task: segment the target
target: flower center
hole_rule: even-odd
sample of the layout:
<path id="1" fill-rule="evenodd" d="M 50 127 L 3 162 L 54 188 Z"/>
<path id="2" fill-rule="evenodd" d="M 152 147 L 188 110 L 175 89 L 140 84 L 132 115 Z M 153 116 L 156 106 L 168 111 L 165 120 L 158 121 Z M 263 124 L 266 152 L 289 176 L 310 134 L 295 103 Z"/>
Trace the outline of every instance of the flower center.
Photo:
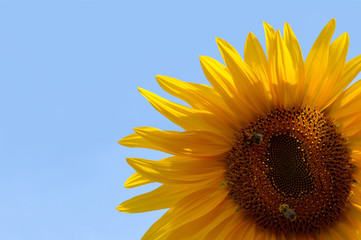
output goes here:
<path id="1" fill-rule="evenodd" d="M 294 136 L 286 134 L 281 134 L 274 136 L 270 136 L 269 142 L 269 146 L 267 149 L 267 154 L 266 163 L 269 167 L 269 171 L 268 176 L 271 180 L 273 186 L 278 192 L 284 196 L 293 196 L 295 197 L 312 192 L 315 188 L 313 176 L 310 174 L 310 170 L 306 158 L 304 149 L 302 147 L 302 143 Z"/>
<path id="2" fill-rule="evenodd" d="M 226 181 L 229 188 L 229 196 L 235 200 L 240 206 L 240 210 L 262 227 L 278 232 L 286 233 L 314 233 L 337 222 L 346 206 L 352 180 L 350 158 L 349 154 L 345 145 L 345 141 L 339 133 L 333 121 L 317 110 L 307 107 L 288 109 L 277 109 L 251 123 L 237 134 L 232 149 L 228 154 L 227 161 Z"/>

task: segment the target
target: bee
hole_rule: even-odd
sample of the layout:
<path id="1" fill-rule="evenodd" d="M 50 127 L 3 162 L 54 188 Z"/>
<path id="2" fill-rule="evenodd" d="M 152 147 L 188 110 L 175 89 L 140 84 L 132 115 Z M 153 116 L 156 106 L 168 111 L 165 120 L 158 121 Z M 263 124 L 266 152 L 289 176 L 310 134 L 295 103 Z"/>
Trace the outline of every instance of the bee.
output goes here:
<path id="1" fill-rule="evenodd" d="M 264 134 L 262 132 L 258 131 L 254 131 L 250 132 L 246 132 L 245 135 L 245 142 L 250 145 L 252 145 L 252 143 L 254 143 L 258 145 L 261 143 L 264 137 Z"/>
<path id="2" fill-rule="evenodd" d="M 297 214 L 296 214 L 295 210 L 291 209 L 287 204 L 282 204 L 279 206 L 279 210 L 280 212 L 284 217 L 292 222 L 293 221 L 297 218 Z"/>

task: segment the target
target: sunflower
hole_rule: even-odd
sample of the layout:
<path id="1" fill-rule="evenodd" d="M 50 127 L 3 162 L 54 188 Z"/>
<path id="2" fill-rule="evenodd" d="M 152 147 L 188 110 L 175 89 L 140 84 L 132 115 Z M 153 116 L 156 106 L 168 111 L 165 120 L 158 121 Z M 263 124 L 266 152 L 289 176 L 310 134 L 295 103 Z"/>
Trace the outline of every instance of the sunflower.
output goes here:
<path id="1" fill-rule="evenodd" d="M 216 239 L 361 239 L 361 149 L 361 80 L 349 85 L 361 70 L 361 55 L 346 62 L 349 40 L 347 32 L 331 42 L 335 26 L 334 18 L 324 27 L 304 61 L 299 44 L 290 26 L 286 22 L 283 35 L 264 22 L 267 50 L 266 55 L 255 36 L 250 32 L 245 43 L 244 60 L 231 45 L 221 39 L 216 40 L 224 61 L 224 65 L 209 57 L 200 57 L 202 69 L 212 86 L 185 82 L 165 76 L 156 76 L 157 81 L 164 90 L 188 103 L 188 107 L 169 101 L 143 89 L 139 91 L 156 110 L 181 127 L 185 131 L 165 131 L 150 127 L 135 128 L 134 133 L 120 140 L 120 144 L 127 147 L 149 148 L 167 153 L 172 156 L 158 161 L 127 157 L 127 163 L 137 171 L 125 182 L 125 187 L 130 188 L 154 182 L 163 184 L 157 189 L 126 201 L 118 206 L 119 211 L 133 213 L 170 208 L 144 235 L 142 239 Z"/>

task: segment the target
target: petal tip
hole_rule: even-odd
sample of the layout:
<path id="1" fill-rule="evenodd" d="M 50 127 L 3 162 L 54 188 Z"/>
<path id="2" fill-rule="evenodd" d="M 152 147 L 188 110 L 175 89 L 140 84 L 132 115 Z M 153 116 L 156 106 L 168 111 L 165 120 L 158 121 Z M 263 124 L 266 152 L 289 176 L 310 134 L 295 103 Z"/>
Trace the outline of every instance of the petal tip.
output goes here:
<path id="1" fill-rule="evenodd" d="M 216 38 L 216 42 L 218 46 L 228 45 L 227 44 L 227 43 L 224 39 L 217 37 Z"/>
<path id="2" fill-rule="evenodd" d="M 222 39 L 218 37 L 215 38 L 215 39 L 218 46 L 222 43 Z"/>
<path id="3" fill-rule="evenodd" d="M 161 87 L 163 88 L 163 85 L 168 82 L 169 82 L 169 78 L 168 80 L 167 77 L 162 75 L 157 75 L 155 76 L 156 80 Z"/>
<path id="4" fill-rule="evenodd" d="M 135 161 L 138 159 L 134 158 L 126 158 L 126 162 L 133 168 L 134 168 L 134 164 L 138 161 Z"/>
<path id="5" fill-rule="evenodd" d="M 272 28 L 272 26 L 268 23 L 264 21 L 263 22 L 263 26 L 266 28 Z"/>
<path id="6" fill-rule="evenodd" d="M 136 132 L 134 133 L 140 134 L 138 133 L 143 133 L 147 131 L 148 128 L 148 130 L 153 128 L 150 127 L 136 127 L 132 129 Z"/>
<path id="7" fill-rule="evenodd" d="M 206 56 L 199 56 L 199 59 L 201 63 L 205 60 Z"/>
<path id="8" fill-rule="evenodd" d="M 254 39 L 255 38 L 256 38 L 254 34 L 251 32 L 249 32 L 247 36 L 247 40 L 250 38 Z"/>
<path id="9" fill-rule="evenodd" d="M 329 27 L 334 30 L 336 27 L 336 22 L 335 18 L 332 18 L 327 24 L 325 27 L 325 28 L 328 27 Z"/>
<path id="10" fill-rule="evenodd" d="M 127 146 L 125 145 L 124 145 L 126 141 L 129 136 L 129 135 L 125 137 L 124 137 L 117 141 L 117 143 L 123 146 Z"/>
<path id="11" fill-rule="evenodd" d="M 165 76 L 161 75 L 156 75 L 155 77 L 157 81 L 162 81 L 163 80 Z"/>
<path id="12" fill-rule="evenodd" d="M 119 212 L 123 212 L 127 209 L 125 208 L 123 208 L 125 207 L 121 204 L 117 207 L 116 206 L 116 210 L 121 211 Z"/>
<path id="13" fill-rule="evenodd" d="M 146 90 L 140 87 L 137 87 L 139 92 L 142 94 L 142 92 L 146 91 Z"/>

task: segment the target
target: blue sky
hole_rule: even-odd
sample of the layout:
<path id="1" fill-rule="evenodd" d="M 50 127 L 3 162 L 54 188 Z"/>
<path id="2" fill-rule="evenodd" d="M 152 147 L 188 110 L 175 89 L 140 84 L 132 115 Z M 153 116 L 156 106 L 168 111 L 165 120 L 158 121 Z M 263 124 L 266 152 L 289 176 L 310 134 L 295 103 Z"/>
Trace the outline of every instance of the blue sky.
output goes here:
<path id="1" fill-rule="evenodd" d="M 220 37 L 228 41 L 243 54 L 243 47 L 248 32 L 252 31 L 265 46 L 262 21 L 266 21 L 276 28 L 282 28 L 285 20 L 291 25 L 306 56 L 322 27 L 332 18 L 336 18 L 337 25 L 335 36 L 347 31 L 351 37 L 348 59 L 361 54 L 361 35 L 359 14 L 361 1 L 315 1 L 298 2 L 278 1 L 271 3 L 259 1 L 255 3 L 235 1 L 224 1 L 223 5 L 215 1 L 137 1 L 137 3 L 113 1 L 0 1 L 0 181 L 0 240 L 61 240 L 66 239 L 137 240 L 165 211 L 136 214 L 119 213 L 115 209 L 122 201 L 155 188 L 156 184 L 135 189 L 125 189 L 122 184 L 134 171 L 125 163 L 125 157 L 141 157 L 151 159 L 160 159 L 166 155 L 154 151 L 138 149 L 128 149 L 117 144 L 117 140 L 131 133 L 134 126 L 152 126 L 167 130 L 179 129 L 155 111 L 137 91 L 138 86 L 179 102 L 161 90 L 153 77 L 158 74 L 170 76 L 187 81 L 207 84 L 199 63 L 198 55 L 206 55 L 221 60 L 214 37 Z"/>

